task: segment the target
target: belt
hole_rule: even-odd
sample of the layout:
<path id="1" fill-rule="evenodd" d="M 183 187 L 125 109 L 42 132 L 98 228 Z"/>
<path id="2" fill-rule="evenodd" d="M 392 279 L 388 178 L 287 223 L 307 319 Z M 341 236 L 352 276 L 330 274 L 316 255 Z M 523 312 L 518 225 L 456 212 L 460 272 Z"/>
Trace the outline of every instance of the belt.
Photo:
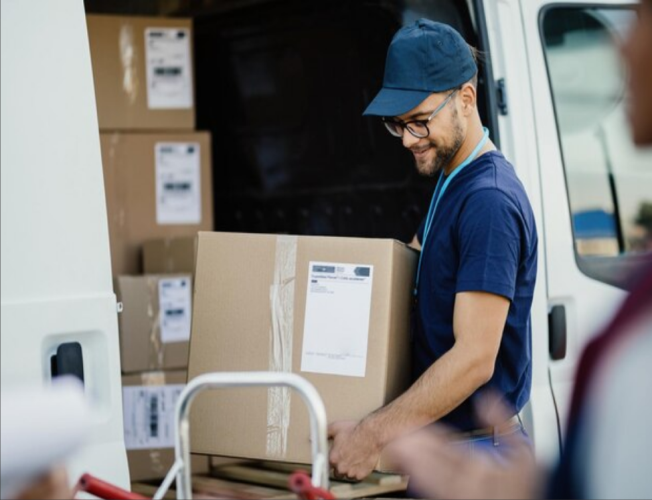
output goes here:
<path id="1" fill-rule="evenodd" d="M 461 432 L 457 432 L 452 435 L 452 441 L 462 441 L 477 438 L 481 438 L 494 437 L 506 434 L 509 434 L 517 430 L 522 427 L 521 421 L 517 414 L 498 426 L 493 426 Z"/>

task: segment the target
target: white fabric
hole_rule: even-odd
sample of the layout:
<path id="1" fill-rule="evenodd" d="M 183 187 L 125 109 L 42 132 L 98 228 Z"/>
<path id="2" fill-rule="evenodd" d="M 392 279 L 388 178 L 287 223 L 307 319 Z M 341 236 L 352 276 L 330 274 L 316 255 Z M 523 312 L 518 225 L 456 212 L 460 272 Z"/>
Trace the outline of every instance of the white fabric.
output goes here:
<path id="1" fill-rule="evenodd" d="M 587 462 L 586 491 L 589 498 L 619 499 L 652 498 L 652 406 L 652 312 L 648 312 L 630 327 L 634 330 L 626 333 L 625 340 L 614 346 L 591 387 L 585 443 L 587 452 L 584 458 Z"/>

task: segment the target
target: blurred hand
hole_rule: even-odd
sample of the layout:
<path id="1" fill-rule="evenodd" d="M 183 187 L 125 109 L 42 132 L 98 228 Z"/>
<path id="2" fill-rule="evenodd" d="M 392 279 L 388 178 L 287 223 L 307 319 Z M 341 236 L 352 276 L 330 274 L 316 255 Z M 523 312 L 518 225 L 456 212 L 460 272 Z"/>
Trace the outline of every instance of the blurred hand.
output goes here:
<path id="1" fill-rule="evenodd" d="M 73 491 L 69 485 L 67 473 L 65 467 L 56 467 L 36 481 L 29 487 L 22 492 L 17 498 L 19 500 L 34 500 L 39 499 L 44 500 L 69 499 L 73 499 Z"/>
<path id="2" fill-rule="evenodd" d="M 535 498 L 538 492 L 539 474 L 531 448 L 526 442 L 514 435 L 501 436 L 500 445 L 507 448 L 503 451 L 504 460 L 499 461 L 490 455 L 479 450 L 470 455 L 462 450 L 460 446 L 451 441 L 451 434 L 443 425 L 435 425 L 414 433 L 391 444 L 388 448 L 390 455 L 401 467 L 402 471 L 410 476 L 410 487 L 426 498 L 476 499 L 511 498 Z M 495 398 L 487 398 L 480 410 L 488 427 L 508 420 L 509 414 L 506 408 Z"/>

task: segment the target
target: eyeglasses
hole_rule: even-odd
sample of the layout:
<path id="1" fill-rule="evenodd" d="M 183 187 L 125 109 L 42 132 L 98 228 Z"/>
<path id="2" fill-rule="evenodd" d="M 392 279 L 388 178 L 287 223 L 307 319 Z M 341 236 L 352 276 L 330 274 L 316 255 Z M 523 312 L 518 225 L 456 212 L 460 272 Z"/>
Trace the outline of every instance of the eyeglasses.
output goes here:
<path id="1" fill-rule="evenodd" d="M 426 120 L 414 120 L 406 122 L 402 122 L 393 118 L 383 117 L 382 119 L 385 126 L 390 133 L 395 137 L 402 138 L 404 133 L 404 129 L 407 129 L 410 134 L 417 138 L 424 138 L 429 136 L 430 132 L 427 125 L 448 103 L 459 89 L 455 89 L 445 99 L 430 115 Z"/>

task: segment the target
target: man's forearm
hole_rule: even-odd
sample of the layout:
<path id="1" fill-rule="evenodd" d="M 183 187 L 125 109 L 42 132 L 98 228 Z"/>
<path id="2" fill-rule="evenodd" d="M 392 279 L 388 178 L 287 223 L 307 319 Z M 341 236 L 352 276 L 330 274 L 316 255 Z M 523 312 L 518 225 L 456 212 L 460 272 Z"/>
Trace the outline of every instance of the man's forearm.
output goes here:
<path id="1" fill-rule="evenodd" d="M 428 369 L 404 394 L 388 405 L 376 411 L 361 421 L 359 425 L 369 428 L 383 447 L 397 437 L 427 425 L 443 417 L 458 406 L 491 378 L 492 367 L 488 367 L 486 360 L 479 356 L 470 356 L 468 349 L 464 352 L 460 346 L 456 345 Z"/>

